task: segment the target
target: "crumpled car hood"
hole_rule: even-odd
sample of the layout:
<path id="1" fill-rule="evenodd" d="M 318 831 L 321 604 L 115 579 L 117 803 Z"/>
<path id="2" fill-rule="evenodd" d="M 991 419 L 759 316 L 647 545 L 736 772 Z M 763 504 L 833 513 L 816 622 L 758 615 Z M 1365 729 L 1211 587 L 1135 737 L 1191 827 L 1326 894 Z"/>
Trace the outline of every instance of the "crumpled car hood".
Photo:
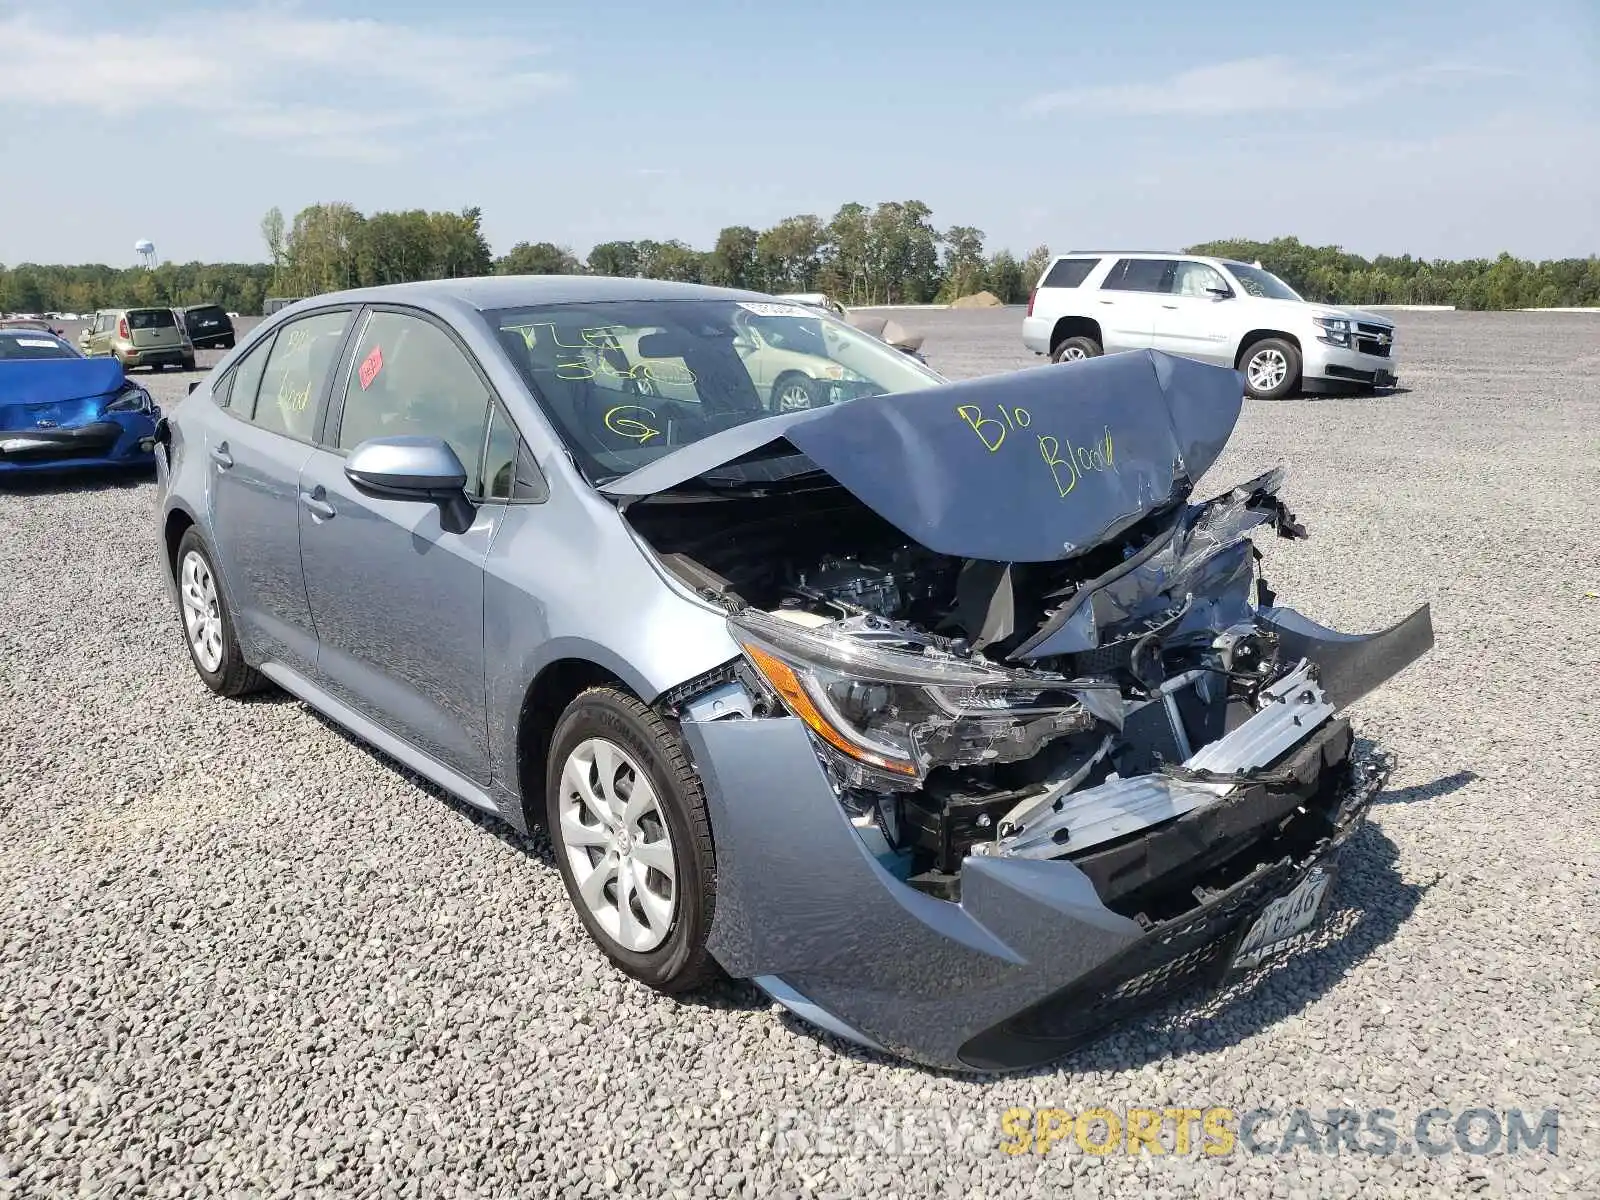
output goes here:
<path id="1" fill-rule="evenodd" d="M 32 359 L 0 363 L 0 428 L 32 427 L 40 416 L 60 418 L 54 413 L 32 412 L 35 408 L 115 394 L 125 382 L 123 366 L 113 358 L 84 359 Z"/>
<path id="2" fill-rule="evenodd" d="M 938 554 L 1000 562 L 1046 562 L 1068 557 L 1115 536 L 1154 511 L 1183 499 L 1224 448 L 1241 412 L 1244 385 L 1238 372 L 1152 351 L 1141 351 L 966 381 L 768 418 L 716 433 L 601 487 L 601 492 L 625 502 L 663 492 L 783 439 L 904 534 Z"/>

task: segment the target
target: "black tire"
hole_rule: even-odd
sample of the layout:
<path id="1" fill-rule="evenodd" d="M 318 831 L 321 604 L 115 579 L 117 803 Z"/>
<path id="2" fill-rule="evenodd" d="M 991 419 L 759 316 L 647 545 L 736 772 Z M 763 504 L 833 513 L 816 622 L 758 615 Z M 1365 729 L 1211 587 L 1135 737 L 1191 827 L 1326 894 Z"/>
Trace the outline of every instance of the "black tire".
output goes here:
<path id="1" fill-rule="evenodd" d="M 185 560 L 191 555 L 197 555 L 214 581 L 219 579 L 208 551 L 197 530 L 193 526 L 185 532 L 179 544 L 174 567 L 178 590 L 178 613 L 186 647 L 196 672 L 211 691 L 225 697 L 238 697 L 262 690 L 269 682 L 246 662 L 236 636 L 234 624 L 220 584 L 215 583 L 216 609 L 221 629 L 221 660 L 215 669 L 208 668 L 199 658 L 188 634 L 188 627 L 184 624 L 183 571 Z"/>
<path id="2" fill-rule="evenodd" d="M 196 359 L 193 357 L 188 357 L 183 360 L 183 369 L 187 371 L 194 371 L 196 368 Z"/>
<path id="3" fill-rule="evenodd" d="M 1299 350 L 1289 341 L 1279 338 L 1265 338 L 1252 343 L 1239 356 L 1239 369 L 1245 376 L 1247 393 L 1255 400 L 1277 400 L 1287 396 L 1300 388 L 1302 364 Z M 1252 379 L 1252 368 L 1258 358 L 1277 355 L 1284 369 L 1281 379 L 1271 386 L 1258 386 Z"/>
<path id="4" fill-rule="evenodd" d="M 228 337 L 221 344 L 222 349 L 227 350 L 232 350 L 235 346 L 236 342 L 234 337 Z"/>
<path id="5" fill-rule="evenodd" d="M 1051 356 L 1052 362 L 1074 361 L 1101 356 L 1104 348 L 1096 339 L 1088 336 L 1075 336 L 1063 340 L 1052 351 Z"/>
<path id="6" fill-rule="evenodd" d="M 773 413 L 807 410 L 818 407 L 826 402 L 821 391 L 813 380 L 799 372 L 788 372 L 781 375 L 774 383 L 771 391 L 770 408 Z M 783 407 L 780 402 L 780 395 L 787 390 L 796 393 L 789 407 Z M 798 403 L 798 393 L 804 393 L 804 403 Z"/>
<path id="7" fill-rule="evenodd" d="M 702 988 L 722 976 L 707 947 L 716 898 L 716 866 L 710 823 L 702 786 L 675 731 L 660 715 L 628 693 L 616 687 L 595 687 L 582 692 L 567 708 L 555 728 L 546 767 L 545 819 L 556 859 L 570 899 L 591 938 L 621 971 L 655 989 L 669 994 Z M 654 949 L 640 953 L 623 946 L 601 927 L 579 892 L 559 827 L 563 772 L 569 757 L 584 741 L 602 738 L 625 750 L 642 768 L 654 790 L 671 839 L 675 874 L 675 908 L 667 937 Z"/>

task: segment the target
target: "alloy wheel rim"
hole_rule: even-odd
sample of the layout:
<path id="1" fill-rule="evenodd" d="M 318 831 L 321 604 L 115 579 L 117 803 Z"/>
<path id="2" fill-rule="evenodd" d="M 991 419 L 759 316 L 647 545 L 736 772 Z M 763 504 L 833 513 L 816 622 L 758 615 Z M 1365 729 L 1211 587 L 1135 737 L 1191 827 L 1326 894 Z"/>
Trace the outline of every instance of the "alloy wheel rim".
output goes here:
<path id="1" fill-rule="evenodd" d="M 809 393 L 801 384 L 793 383 L 782 389 L 779 394 L 779 412 L 785 412 L 809 409 L 811 405 L 811 398 Z"/>
<path id="2" fill-rule="evenodd" d="M 181 568 L 180 589 L 185 626 L 190 648 L 197 662 L 209 673 L 220 670 L 223 657 L 222 627 L 219 598 L 214 577 L 204 557 L 194 550 L 185 555 Z"/>
<path id="3" fill-rule="evenodd" d="M 669 828 L 649 776 L 626 750 L 605 738 L 589 738 L 572 749 L 561 773 L 557 836 L 584 906 L 611 941 L 635 954 L 651 951 L 668 938 L 677 904 L 676 862 Z"/>
<path id="4" fill-rule="evenodd" d="M 1086 351 L 1081 347 L 1073 346 L 1065 349 L 1062 353 L 1060 357 L 1062 361 L 1075 361 L 1084 360 L 1088 357 Z"/>
<path id="5" fill-rule="evenodd" d="M 1287 373 L 1288 365 L 1287 360 L 1283 353 L 1275 349 L 1266 349 L 1253 356 L 1248 367 L 1248 377 L 1253 387 L 1260 391 L 1270 391 L 1281 384 Z"/>

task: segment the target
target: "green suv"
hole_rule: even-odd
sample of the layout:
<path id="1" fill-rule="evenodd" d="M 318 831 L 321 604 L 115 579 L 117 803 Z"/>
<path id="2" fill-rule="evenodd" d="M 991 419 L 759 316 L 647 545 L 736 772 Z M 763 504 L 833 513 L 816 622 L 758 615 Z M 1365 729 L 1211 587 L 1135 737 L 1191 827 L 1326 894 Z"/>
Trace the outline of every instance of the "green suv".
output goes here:
<path id="1" fill-rule="evenodd" d="M 103 309 L 96 312 L 79 339 L 80 348 L 89 356 L 111 356 L 117 358 L 127 371 L 142 366 L 157 370 L 170 365 L 193 371 L 196 365 L 194 345 L 170 308 Z"/>

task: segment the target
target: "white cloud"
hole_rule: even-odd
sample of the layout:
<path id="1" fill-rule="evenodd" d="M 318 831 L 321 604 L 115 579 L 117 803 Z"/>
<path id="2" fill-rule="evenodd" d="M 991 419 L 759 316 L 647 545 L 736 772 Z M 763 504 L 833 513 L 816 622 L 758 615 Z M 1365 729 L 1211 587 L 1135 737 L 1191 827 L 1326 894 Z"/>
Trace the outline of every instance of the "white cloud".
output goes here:
<path id="1" fill-rule="evenodd" d="M 540 68 L 540 49 L 514 38 L 459 34 L 379 20 L 327 18 L 278 8 L 214 15 L 175 14 L 125 31 L 76 30 L 68 23 L 46 22 L 0 9 L 0 105 L 33 109 L 67 105 L 122 118 L 176 111 L 230 134 L 279 143 L 308 154 L 366 158 L 393 157 L 411 135 L 448 130 L 464 121 L 508 112 L 566 84 L 562 73 Z"/>
<path id="2" fill-rule="evenodd" d="M 1249 58 L 1193 68 L 1161 81 L 1077 87 L 1036 96 L 1025 105 L 1026 112 L 1039 115 L 1064 111 L 1121 116 L 1227 116 L 1252 113 L 1325 110 L 1350 107 L 1408 90 L 1418 90 L 1452 80 L 1506 74 L 1501 70 L 1463 63 L 1435 62 L 1389 71 L 1374 71 L 1362 60 L 1345 58 L 1311 61 L 1281 55 Z"/>

